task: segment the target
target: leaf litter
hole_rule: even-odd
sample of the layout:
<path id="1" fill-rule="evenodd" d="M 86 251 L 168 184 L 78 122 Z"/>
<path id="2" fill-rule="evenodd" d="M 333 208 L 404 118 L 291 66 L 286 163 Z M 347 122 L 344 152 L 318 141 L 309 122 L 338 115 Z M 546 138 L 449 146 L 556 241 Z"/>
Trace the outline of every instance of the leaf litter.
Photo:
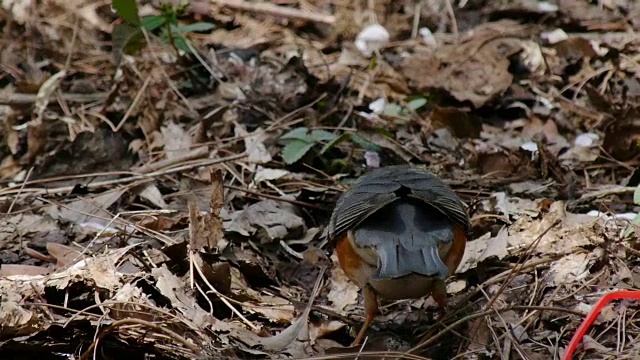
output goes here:
<path id="1" fill-rule="evenodd" d="M 562 357 L 571 337 L 596 301 L 607 292 L 638 287 L 640 250 L 637 229 L 640 198 L 638 103 L 638 19 L 629 15 L 640 11 L 637 2 L 539 1 L 476 2 L 422 1 L 410 4 L 391 1 L 200 2 L 194 1 L 185 6 L 115 0 L 100 4 L 80 0 L 72 3 L 5 1 L 0 15 L 3 26 L 0 158 L 0 345 L 1 354 L 46 353 L 52 358 L 129 356 L 133 358 L 309 358 L 325 356 L 385 356 L 445 359 L 509 358 L 542 359 Z M 408 163 L 429 168 L 448 182 L 470 207 L 473 230 L 463 261 L 448 283 L 448 308 L 439 310 L 431 298 L 384 303 L 363 349 L 347 349 L 363 317 L 361 294 L 336 265 L 335 254 L 320 237 L 336 198 L 365 168 Z M 582 342 L 583 358 L 637 357 L 636 302 L 619 301 L 606 306 Z"/>

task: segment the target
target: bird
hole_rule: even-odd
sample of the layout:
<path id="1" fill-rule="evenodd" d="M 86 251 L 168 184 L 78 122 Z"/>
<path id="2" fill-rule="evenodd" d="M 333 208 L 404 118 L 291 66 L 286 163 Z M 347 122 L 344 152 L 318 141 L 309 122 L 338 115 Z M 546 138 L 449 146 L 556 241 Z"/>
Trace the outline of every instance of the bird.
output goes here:
<path id="1" fill-rule="evenodd" d="M 339 197 L 326 227 L 326 238 L 335 249 L 340 267 L 348 278 L 363 290 L 365 320 L 351 346 L 359 346 L 378 311 L 378 298 L 393 300 L 420 298 L 431 295 L 441 308 L 445 307 L 447 294 L 445 279 L 454 274 L 462 259 L 471 228 L 468 214 L 464 204 L 451 187 L 430 171 L 405 165 L 391 165 L 372 169 L 357 179 L 352 186 Z"/>

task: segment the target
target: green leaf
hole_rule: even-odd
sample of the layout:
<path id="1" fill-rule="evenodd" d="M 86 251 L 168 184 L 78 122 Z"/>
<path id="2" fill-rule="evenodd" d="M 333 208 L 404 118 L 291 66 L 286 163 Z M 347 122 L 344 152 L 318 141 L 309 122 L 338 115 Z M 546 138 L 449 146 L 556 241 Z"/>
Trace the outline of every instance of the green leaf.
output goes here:
<path id="1" fill-rule="evenodd" d="M 376 152 L 380 152 L 381 148 L 377 145 L 371 142 L 356 134 L 351 134 L 351 139 L 358 145 L 366 150 Z"/>
<path id="2" fill-rule="evenodd" d="M 344 172 L 348 172 L 350 171 L 352 167 L 350 160 L 346 158 L 344 159 L 334 159 L 330 161 L 329 168 L 333 173 Z"/>
<path id="3" fill-rule="evenodd" d="M 123 53 L 129 55 L 134 54 L 146 46 L 146 41 L 139 27 L 134 26 L 124 23 L 115 25 L 112 35 L 112 51 L 116 62 L 119 62 Z"/>
<path id="4" fill-rule="evenodd" d="M 624 239 L 625 238 L 629 237 L 632 233 L 634 233 L 637 226 L 640 226 L 640 214 L 636 214 L 632 221 L 632 224 L 629 224 L 625 230 L 623 234 Z M 634 192 L 634 203 L 636 195 Z"/>
<path id="5" fill-rule="evenodd" d="M 330 132 L 323 130 L 313 130 L 310 135 L 316 142 L 326 141 L 330 141 L 335 139 L 337 136 L 334 134 Z"/>
<path id="6" fill-rule="evenodd" d="M 186 53 L 189 54 L 191 53 L 191 50 L 187 44 L 187 39 L 186 39 L 182 36 L 176 35 L 173 36 L 174 44 L 179 50 L 181 50 Z"/>
<path id="7" fill-rule="evenodd" d="M 634 192 L 633 199 L 634 204 L 639 205 L 640 205 L 640 186 L 638 186 Z"/>
<path id="8" fill-rule="evenodd" d="M 148 31 L 152 31 L 162 26 L 166 23 L 166 18 L 162 16 L 147 16 L 142 19 L 141 25 L 144 29 Z"/>
<path id="9" fill-rule="evenodd" d="M 192 24 L 184 25 L 178 25 L 174 27 L 175 31 L 180 33 L 199 32 L 205 32 L 211 30 L 215 28 L 215 25 L 211 23 L 205 22 L 197 22 Z"/>
<path id="10" fill-rule="evenodd" d="M 140 18 L 139 18 L 137 5 L 135 0 L 112 0 L 112 5 L 118 15 L 128 23 L 128 24 L 138 26 L 140 23 Z"/>
<path id="11" fill-rule="evenodd" d="M 394 139 L 394 134 L 388 130 L 383 128 L 377 127 L 373 129 L 375 132 L 389 138 Z"/>
<path id="12" fill-rule="evenodd" d="M 326 152 L 343 142 L 350 139 L 352 134 L 348 133 L 344 133 L 342 134 L 331 141 L 324 145 L 320 152 L 320 155 L 322 155 Z"/>
<path id="13" fill-rule="evenodd" d="M 376 57 L 372 57 L 369 63 L 369 68 L 370 70 L 374 70 L 376 68 L 377 64 L 377 59 Z"/>
<path id="14" fill-rule="evenodd" d="M 383 111 L 384 116 L 385 115 L 401 115 L 404 111 L 404 110 L 400 105 L 393 103 L 387 103 Z"/>
<path id="15" fill-rule="evenodd" d="M 308 129 L 305 127 L 300 127 L 294 129 L 283 135 L 279 138 L 279 141 L 286 140 L 301 140 L 307 142 L 311 142 L 312 140 L 308 134 Z"/>
<path id="16" fill-rule="evenodd" d="M 419 109 L 427 104 L 427 99 L 422 97 L 418 97 L 413 99 L 408 102 L 408 106 L 411 110 L 415 111 Z"/>
<path id="17" fill-rule="evenodd" d="M 311 142 L 307 142 L 302 140 L 293 140 L 286 145 L 282 150 L 281 155 L 286 164 L 292 164 L 296 162 L 302 158 L 316 143 Z"/>

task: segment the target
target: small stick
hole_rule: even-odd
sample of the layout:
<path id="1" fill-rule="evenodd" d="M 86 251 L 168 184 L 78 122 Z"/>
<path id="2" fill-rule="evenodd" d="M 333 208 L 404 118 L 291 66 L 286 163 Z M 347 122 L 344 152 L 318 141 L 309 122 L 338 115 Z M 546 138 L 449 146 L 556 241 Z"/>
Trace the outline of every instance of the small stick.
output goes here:
<path id="1" fill-rule="evenodd" d="M 275 5 L 268 3 L 251 3 L 240 0 L 218 0 L 213 2 L 220 6 L 232 9 L 257 13 L 262 13 L 278 17 L 282 17 L 306 20 L 331 25 L 336 22 L 335 16 L 331 15 L 312 13 L 297 9 Z"/>
<path id="2" fill-rule="evenodd" d="M 151 181 L 156 177 L 175 173 L 192 169 L 198 167 L 205 166 L 209 166 L 217 164 L 240 159 L 247 156 L 246 152 L 222 158 L 208 159 L 204 161 L 180 166 L 164 170 L 143 174 L 138 174 L 123 178 L 90 183 L 86 185 L 89 189 L 115 185 L 127 184 L 136 181 Z M 22 189 L 15 189 L 19 186 L 15 186 L 0 190 L 0 201 L 6 196 L 12 195 L 17 196 L 22 192 L 29 196 L 37 195 L 63 193 L 73 190 L 74 186 L 67 186 L 50 189 L 42 188 L 26 188 L 22 191 Z"/>
<path id="3" fill-rule="evenodd" d="M 35 103 L 37 98 L 37 94 L 19 93 L 7 93 L 3 94 L 0 94 L 0 105 L 10 105 L 14 106 L 31 105 Z M 66 102 L 87 103 L 105 100 L 108 94 L 106 93 L 92 93 L 88 94 L 74 93 L 60 93 L 60 97 Z"/>

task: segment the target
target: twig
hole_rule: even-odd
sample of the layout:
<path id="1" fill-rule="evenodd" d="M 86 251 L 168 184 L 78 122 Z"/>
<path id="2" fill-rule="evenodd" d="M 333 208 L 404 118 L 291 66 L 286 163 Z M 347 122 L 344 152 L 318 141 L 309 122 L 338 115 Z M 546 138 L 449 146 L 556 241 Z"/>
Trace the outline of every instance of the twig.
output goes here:
<path id="1" fill-rule="evenodd" d="M 251 3 L 240 0 L 218 0 L 213 2 L 220 6 L 229 8 L 231 9 L 257 13 L 262 13 L 278 17 L 282 17 L 298 19 L 321 23 L 332 25 L 336 22 L 336 17 L 332 15 L 313 13 L 293 8 L 280 6 L 264 2 L 265 3 Z"/>
<path id="2" fill-rule="evenodd" d="M 487 309 L 491 308 L 500 295 L 506 288 L 517 274 L 519 274 L 522 268 L 526 265 L 526 261 L 532 256 L 533 250 L 538 244 L 545 235 L 552 229 L 561 223 L 561 219 L 557 219 L 543 231 L 525 250 L 525 254 L 527 254 L 521 263 L 517 264 L 510 272 L 504 282 L 499 289 L 495 294 L 485 306 L 484 308 Z"/>
<path id="3" fill-rule="evenodd" d="M 574 200 L 568 202 L 568 207 L 571 208 L 604 197 L 612 195 L 619 195 L 628 193 L 632 193 L 638 189 L 637 187 L 614 186 L 614 187 L 596 191 L 582 195 L 581 198 Z"/>
<path id="4" fill-rule="evenodd" d="M 422 1 L 416 1 L 414 5 L 414 12 L 411 35 L 411 39 L 415 39 L 417 37 L 420 23 L 420 20 L 422 8 Z"/>
<path id="5" fill-rule="evenodd" d="M 214 294 L 216 294 L 221 301 L 237 316 L 248 326 L 255 331 L 259 331 L 260 329 L 250 321 L 238 310 L 234 306 L 210 283 L 200 267 L 200 263 L 196 263 L 195 257 L 195 253 L 191 252 L 189 258 L 190 256 L 190 266 L 195 269 L 198 274 L 200 278 L 209 288 Z M 193 277 L 193 272 L 190 276 Z"/>
<path id="6" fill-rule="evenodd" d="M 26 175 L 24 180 L 25 180 L 21 185 L 19 191 L 22 191 L 24 188 L 34 168 L 35 167 L 30 167 Z M 17 195 L 11 203 L 8 210 L 7 209 L 7 214 L 11 214 L 13 208 L 16 202 L 17 202 L 18 197 Z"/>
<path id="7" fill-rule="evenodd" d="M 161 160 L 151 163 L 142 165 L 131 170 L 138 172 L 146 172 L 157 171 L 161 169 L 166 168 L 173 165 L 184 163 L 187 161 L 198 159 L 204 157 L 208 154 L 208 149 L 205 145 L 197 148 L 190 150 L 186 153 L 182 155 L 175 158 Z"/>
<path id="8" fill-rule="evenodd" d="M 21 105 L 31 105 L 35 103 L 37 99 L 37 94 L 15 93 L 2 93 L 0 96 L 0 105 L 20 106 Z M 64 100 L 68 102 L 83 103 L 87 103 L 105 100 L 109 93 L 93 93 L 89 94 L 69 93 L 60 93 L 59 96 Z"/>
<path id="9" fill-rule="evenodd" d="M 478 312 L 467 316 L 453 323 L 430 338 L 409 350 L 409 353 L 413 353 L 433 343 L 440 338 L 460 325 L 466 322 L 482 317 L 493 314 L 495 311 L 502 312 L 513 310 L 528 310 L 551 311 L 568 313 L 579 316 L 585 316 L 585 314 L 571 309 L 557 307 L 539 306 L 509 306 L 501 309 L 491 309 Z"/>
<path id="10" fill-rule="evenodd" d="M 341 353 L 303 358 L 305 360 L 320 360 L 349 359 L 363 360 L 370 359 L 398 359 L 421 360 L 431 360 L 428 358 L 408 353 L 404 353 L 397 351 L 360 351 L 356 353 L 351 352 Z"/>
<path id="11" fill-rule="evenodd" d="M 70 66 L 73 55 L 78 33 L 79 27 L 80 17 L 77 15 L 75 15 L 75 19 L 72 36 L 71 42 L 69 46 L 67 57 L 64 68 L 67 71 L 69 71 Z"/>
<path id="12" fill-rule="evenodd" d="M 198 113 L 193 107 L 187 98 L 182 93 L 178 88 L 178 87 L 166 71 L 162 61 L 160 61 L 159 56 L 154 52 L 150 52 L 155 62 L 158 66 L 157 68 L 161 73 L 164 76 L 165 80 L 169 86 L 174 92 L 183 102 L 184 104 L 191 113 L 197 117 L 199 117 Z M 142 32 L 148 44 L 152 43 L 148 32 L 142 27 Z"/>
<path id="13" fill-rule="evenodd" d="M 530 261 L 520 266 L 519 273 L 521 274 L 527 271 L 531 271 L 556 259 L 556 256 L 534 260 Z M 518 267 L 520 264 L 516 264 L 512 269 L 508 270 L 496 275 L 489 279 L 483 282 L 483 286 L 487 286 L 497 284 L 507 278 L 512 274 L 513 268 Z M 471 299 L 477 294 L 482 291 L 480 287 L 477 287 L 466 294 L 465 294 L 462 300 L 457 303 L 462 304 L 468 304 L 461 308 L 457 309 L 459 313 L 459 311 L 464 311 L 466 307 L 471 305 Z M 440 320 L 439 323 L 442 323 L 450 317 Z M 423 339 L 427 339 L 427 335 L 423 336 Z"/>
<path id="14" fill-rule="evenodd" d="M 260 197 L 277 201 L 281 201 L 305 207 L 317 209 L 322 210 L 327 210 L 324 207 L 317 205 L 297 200 L 285 198 L 253 191 L 248 189 L 243 188 L 230 185 L 224 185 L 224 187 L 230 189 L 243 192 L 249 194 Z"/>
<path id="15" fill-rule="evenodd" d="M 58 305 L 46 303 L 26 302 L 25 305 L 30 306 L 37 306 L 63 310 L 75 313 L 64 322 L 63 327 L 69 326 L 74 320 L 78 320 L 79 316 L 88 317 L 100 317 L 91 311 L 94 309 L 104 307 L 116 311 L 126 311 L 132 314 L 133 310 L 124 310 L 122 305 L 126 305 L 146 308 L 154 312 L 154 317 L 156 313 L 164 315 L 168 318 L 162 322 L 175 321 L 185 325 L 190 329 L 194 331 L 202 330 L 200 328 L 184 317 L 179 317 L 175 314 L 167 310 L 153 306 L 149 304 L 131 301 L 116 301 L 108 300 L 101 303 L 88 306 L 80 310 L 64 307 Z M 143 313 L 141 310 L 137 312 L 148 315 L 150 313 Z"/>
<path id="16" fill-rule="evenodd" d="M 188 164 L 170 169 L 143 174 L 133 175 L 125 178 L 109 180 L 98 182 L 90 183 L 86 185 L 89 189 L 115 185 L 119 185 L 141 180 L 145 180 L 152 181 L 155 177 L 179 172 L 202 166 L 207 166 L 240 159 L 246 157 L 247 153 L 242 153 L 222 158 L 212 159 L 205 161 L 192 164 Z M 38 195 L 69 192 L 69 191 L 73 190 L 74 186 L 65 186 L 51 189 L 41 188 L 27 188 L 22 191 L 29 195 Z M 6 196 L 20 193 L 21 189 L 16 189 L 23 184 L 20 184 L 0 191 L 0 196 Z"/>
<path id="17" fill-rule="evenodd" d="M 182 345 L 192 351 L 194 356 L 201 353 L 201 349 L 197 347 L 186 339 L 185 338 L 163 326 L 147 321 L 132 318 L 130 319 L 124 319 L 115 322 L 100 333 L 98 337 L 80 357 L 79 360 L 85 360 L 89 359 L 94 350 L 97 346 L 100 340 L 117 329 L 119 327 L 123 325 L 141 325 L 154 330 L 159 333 L 163 333 Z"/>
<path id="18" fill-rule="evenodd" d="M 55 264 L 56 263 L 56 259 L 52 256 L 43 254 L 42 253 L 30 248 L 26 247 L 24 250 L 25 255 L 26 255 L 30 257 L 41 261 Z"/>
<path id="19" fill-rule="evenodd" d="M 545 235 L 552 229 L 561 223 L 561 220 L 557 219 L 543 231 L 524 251 L 526 255 L 520 264 L 519 263 L 506 273 L 506 278 L 499 289 L 497 290 L 495 294 L 487 303 L 484 307 L 484 310 L 480 313 L 488 315 L 497 311 L 497 309 L 492 309 L 493 305 L 498 298 L 504 291 L 516 275 L 521 273 L 524 268 L 530 266 L 526 262 L 532 254 L 533 250 Z M 414 351 L 424 347 L 431 343 L 440 336 L 440 333 L 421 342 L 409 351 L 414 353 Z M 445 330 L 456 328 L 453 325 L 446 328 Z M 472 333 L 478 330 L 473 328 Z M 459 323 L 457 322 L 453 324 Z"/>
<path id="20" fill-rule="evenodd" d="M 150 84 L 152 77 L 148 76 L 144 81 L 142 85 L 136 94 L 133 100 L 122 118 L 119 123 L 113 131 L 117 133 L 122 126 L 123 126 L 126 121 L 131 115 L 133 111 L 137 106 L 148 85 Z"/>
<path id="21" fill-rule="evenodd" d="M 451 29 L 457 43 L 460 41 L 457 21 L 453 7 L 451 3 L 451 0 L 446 0 L 445 3 L 446 9 L 451 22 Z"/>

